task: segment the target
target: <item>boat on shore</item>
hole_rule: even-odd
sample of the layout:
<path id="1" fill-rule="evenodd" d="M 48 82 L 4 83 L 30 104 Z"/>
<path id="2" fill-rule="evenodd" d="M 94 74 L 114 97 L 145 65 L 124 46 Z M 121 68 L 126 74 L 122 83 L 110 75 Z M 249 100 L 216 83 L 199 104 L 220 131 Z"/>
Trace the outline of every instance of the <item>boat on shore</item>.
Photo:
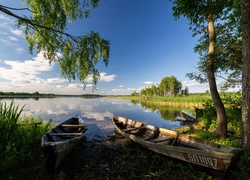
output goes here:
<path id="1" fill-rule="evenodd" d="M 62 163 L 64 159 L 68 157 L 68 156 L 79 142 L 85 139 L 86 139 L 87 128 L 84 121 L 78 116 L 75 116 L 63 122 L 50 130 L 42 137 L 41 144 L 46 160 L 46 170 L 49 174 L 54 173 L 57 167 Z"/>
<path id="2" fill-rule="evenodd" d="M 121 134 L 126 138 L 147 148 L 158 153 L 184 161 L 209 168 L 225 171 L 229 168 L 230 165 L 237 161 L 242 151 L 242 149 L 216 143 L 200 139 L 196 137 L 189 135 L 184 134 L 180 134 L 176 131 L 157 127 L 133 120 L 122 117 L 116 116 L 112 118 L 115 126 L 116 131 Z"/>

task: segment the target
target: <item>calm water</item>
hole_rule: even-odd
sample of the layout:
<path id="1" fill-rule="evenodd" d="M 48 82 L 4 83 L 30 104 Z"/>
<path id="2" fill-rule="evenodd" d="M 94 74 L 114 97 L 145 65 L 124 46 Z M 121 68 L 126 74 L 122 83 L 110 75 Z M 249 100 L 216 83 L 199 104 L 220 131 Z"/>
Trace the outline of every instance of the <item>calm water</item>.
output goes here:
<path id="1" fill-rule="evenodd" d="M 87 136 L 89 140 L 94 139 L 100 140 L 104 139 L 108 136 L 113 134 L 114 130 L 114 126 L 112 123 L 112 116 L 121 116 L 135 120 L 136 120 L 160 127 L 164 127 L 172 129 L 180 127 L 180 122 L 176 121 L 172 121 L 175 119 L 174 115 L 178 116 L 178 112 L 174 112 L 166 111 L 163 112 L 154 108 L 146 108 L 139 104 L 134 104 L 127 100 L 118 99 L 100 98 L 79 98 L 75 97 L 71 98 L 67 97 L 66 98 L 54 98 L 50 99 L 44 98 L 40 98 L 39 100 L 31 99 L 15 99 L 15 104 L 19 104 L 21 106 L 25 105 L 24 112 L 23 110 L 22 116 L 29 116 L 40 117 L 45 120 L 52 119 L 55 123 L 59 123 L 77 114 L 84 119 L 88 127 L 88 132 Z M 11 102 L 11 99 L 5 99 L 1 101 L 7 102 L 7 104 Z M 171 118 L 167 118 L 166 114 L 172 114 Z"/>

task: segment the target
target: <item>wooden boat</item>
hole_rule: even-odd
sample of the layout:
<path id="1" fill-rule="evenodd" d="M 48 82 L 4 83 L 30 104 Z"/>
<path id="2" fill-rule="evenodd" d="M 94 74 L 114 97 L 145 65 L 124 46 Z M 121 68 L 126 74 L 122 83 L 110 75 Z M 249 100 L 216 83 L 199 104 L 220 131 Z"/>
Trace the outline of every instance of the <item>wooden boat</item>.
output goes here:
<path id="1" fill-rule="evenodd" d="M 184 134 L 180 134 L 176 131 L 157 127 L 140 122 L 125 118 L 117 116 L 113 118 L 113 122 L 115 126 L 117 132 L 121 134 L 126 138 L 135 142 L 145 147 L 158 153 L 191 163 L 199 165 L 218 170 L 226 171 L 230 165 L 236 161 L 239 157 L 242 151 L 241 149 L 219 144 L 197 138 L 193 136 Z"/>
<path id="2" fill-rule="evenodd" d="M 58 125 L 54 128 L 48 131 L 42 138 L 41 145 L 46 158 L 46 169 L 48 173 L 54 173 L 56 168 L 58 167 L 80 141 L 86 138 L 85 133 L 86 135 L 87 129 L 87 128 L 84 122 L 79 116 L 76 116 L 69 119 Z"/>

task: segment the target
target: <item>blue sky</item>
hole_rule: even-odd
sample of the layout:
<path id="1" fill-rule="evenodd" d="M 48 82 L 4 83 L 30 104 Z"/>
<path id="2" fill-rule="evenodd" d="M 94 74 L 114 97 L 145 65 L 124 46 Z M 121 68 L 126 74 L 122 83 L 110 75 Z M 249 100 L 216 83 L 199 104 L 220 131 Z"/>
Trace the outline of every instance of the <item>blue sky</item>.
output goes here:
<path id="1" fill-rule="evenodd" d="M 110 61 L 107 67 L 101 61 L 97 66 L 101 75 L 101 78 L 97 85 L 97 89 L 94 93 L 106 95 L 121 95 L 130 94 L 134 91 L 138 92 L 143 88 L 159 83 L 161 79 L 167 76 L 174 76 L 183 83 L 183 88 L 188 87 L 190 92 L 205 92 L 208 88 L 207 84 L 200 84 L 185 77 L 186 73 L 196 71 L 195 67 L 199 56 L 192 51 L 197 42 L 197 38 L 192 37 L 192 33 L 189 29 L 188 21 L 184 18 L 176 21 L 172 15 L 171 3 L 163 0 L 101 0 L 98 8 L 92 10 L 89 19 L 79 20 L 67 25 L 68 33 L 75 35 L 83 35 L 88 33 L 93 30 L 99 33 L 101 37 L 110 41 Z M 29 55 L 27 42 L 23 37 L 22 29 L 15 28 L 15 19 L 14 19 L 0 12 L 0 91 L 31 92 L 66 94 L 79 94 L 92 93 L 92 88 L 88 87 L 84 92 L 83 85 L 78 81 L 69 82 L 60 76 L 60 72 L 56 63 L 49 64 L 40 54 Z M 4 5 L 18 8 L 21 7 L 21 1 L 14 0 L 2 3 Z"/>

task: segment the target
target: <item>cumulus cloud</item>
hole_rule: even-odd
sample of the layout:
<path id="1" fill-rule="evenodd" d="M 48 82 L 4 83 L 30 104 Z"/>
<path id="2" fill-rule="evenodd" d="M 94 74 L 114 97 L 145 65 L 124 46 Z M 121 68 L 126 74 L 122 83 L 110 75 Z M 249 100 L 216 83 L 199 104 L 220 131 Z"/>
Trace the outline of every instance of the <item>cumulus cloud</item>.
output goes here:
<path id="1" fill-rule="evenodd" d="M 183 81 L 182 84 L 183 88 L 188 87 L 190 93 L 200 92 L 204 92 L 206 89 L 209 89 L 209 87 L 208 83 L 204 83 L 202 84 L 194 80 L 186 80 L 188 81 Z"/>
<path id="2" fill-rule="evenodd" d="M 105 75 L 108 73 L 102 72 L 100 74 L 100 81 L 109 82 L 114 80 L 116 76 L 116 75 L 113 74 L 109 75 Z"/>
<path id="3" fill-rule="evenodd" d="M 42 81 L 38 75 L 45 72 L 50 71 L 53 69 L 53 62 L 51 66 L 44 58 L 40 53 L 36 57 L 31 60 L 20 61 L 8 60 L 3 60 L 2 63 L 3 63 L 5 67 L 0 67 L 0 77 L 3 79 L 17 82 L 21 82 L 22 80 L 22 83 L 27 82 L 36 82 L 40 83 Z"/>

